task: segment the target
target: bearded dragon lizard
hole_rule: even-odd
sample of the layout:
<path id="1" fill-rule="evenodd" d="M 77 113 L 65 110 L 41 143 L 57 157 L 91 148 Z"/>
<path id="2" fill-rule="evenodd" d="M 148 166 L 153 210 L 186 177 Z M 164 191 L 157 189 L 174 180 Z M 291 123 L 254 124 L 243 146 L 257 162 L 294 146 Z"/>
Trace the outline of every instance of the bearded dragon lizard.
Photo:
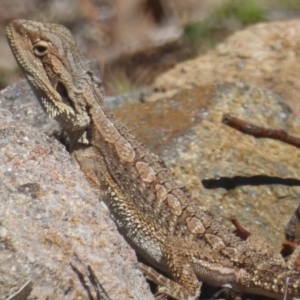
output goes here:
<path id="1" fill-rule="evenodd" d="M 300 273 L 292 269 L 292 263 L 285 263 L 281 258 L 270 251 L 264 252 L 248 241 L 244 241 L 229 231 L 211 215 L 198 199 L 194 199 L 183 185 L 164 165 L 156 155 L 152 153 L 122 124 L 104 107 L 99 81 L 89 68 L 85 60 L 79 52 L 76 43 L 69 30 L 63 26 L 24 20 L 14 20 L 7 28 L 7 38 L 14 55 L 45 112 L 57 120 L 69 137 L 71 158 L 84 173 L 90 184 L 107 205 L 118 228 L 128 242 L 135 250 L 151 266 L 139 265 L 146 277 L 158 285 L 157 299 L 165 295 L 181 300 L 199 299 L 201 282 L 206 282 L 214 286 L 227 286 L 238 292 L 264 295 L 277 299 L 282 299 L 285 288 L 289 299 L 300 296 Z M 171 279 L 166 277 L 158 272 L 165 272 Z"/>

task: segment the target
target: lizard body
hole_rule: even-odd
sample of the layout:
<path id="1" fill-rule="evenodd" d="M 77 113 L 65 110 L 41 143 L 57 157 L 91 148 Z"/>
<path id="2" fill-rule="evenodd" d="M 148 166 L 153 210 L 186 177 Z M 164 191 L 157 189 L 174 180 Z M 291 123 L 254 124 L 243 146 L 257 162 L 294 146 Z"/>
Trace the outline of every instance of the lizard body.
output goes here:
<path id="1" fill-rule="evenodd" d="M 288 299 L 300 296 L 300 273 L 294 270 L 275 254 L 262 252 L 230 232 L 209 213 L 199 200 L 193 198 L 183 185 L 164 165 L 155 154 L 151 153 L 137 138 L 104 107 L 98 79 L 93 75 L 86 62 L 79 52 L 74 39 L 68 29 L 60 25 L 42 23 L 25 20 L 15 20 L 7 28 L 7 37 L 15 57 L 44 110 L 50 116 L 55 118 L 68 135 L 70 143 L 70 153 L 74 162 L 84 173 L 90 184 L 107 205 L 119 230 L 132 247 L 152 266 L 169 275 L 173 279 L 168 279 L 149 266 L 141 265 L 141 269 L 148 278 L 159 285 L 158 296 L 164 294 L 180 300 L 198 299 L 202 280 L 214 286 L 227 286 L 239 292 L 252 293 L 282 299 L 286 285 L 286 280 L 289 276 L 288 290 Z"/>

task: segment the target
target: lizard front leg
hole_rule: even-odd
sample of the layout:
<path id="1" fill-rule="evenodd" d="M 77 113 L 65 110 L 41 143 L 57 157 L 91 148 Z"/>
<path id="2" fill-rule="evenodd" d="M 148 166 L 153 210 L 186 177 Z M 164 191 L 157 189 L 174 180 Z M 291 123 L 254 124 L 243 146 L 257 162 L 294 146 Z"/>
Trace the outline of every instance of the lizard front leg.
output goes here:
<path id="1" fill-rule="evenodd" d="M 141 263 L 140 262 L 139 266 L 146 278 L 158 285 L 158 288 L 155 299 L 161 299 L 161 295 L 166 295 L 170 296 L 175 299 L 180 300 L 196 300 L 200 295 L 200 290 L 202 283 L 199 282 L 188 260 L 179 253 L 175 253 L 174 248 L 167 245 L 164 249 L 165 258 L 167 262 L 168 268 L 173 277 L 174 277 L 175 281 L 169 279 L 162 275 L 152 268 Z"/>

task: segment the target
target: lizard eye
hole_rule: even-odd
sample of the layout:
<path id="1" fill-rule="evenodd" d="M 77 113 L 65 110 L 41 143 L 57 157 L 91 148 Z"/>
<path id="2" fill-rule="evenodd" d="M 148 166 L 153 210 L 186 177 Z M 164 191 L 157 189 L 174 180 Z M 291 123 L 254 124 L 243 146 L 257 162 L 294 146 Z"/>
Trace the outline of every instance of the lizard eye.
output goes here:
<path id="1" fill-rule="evenodd" d="M 48 43 L 44 41 L 41 41 L 37 43 L 33 46 L 33 50 L 35 55 L 40 57 L 45 56 L 48 52 Z"/>

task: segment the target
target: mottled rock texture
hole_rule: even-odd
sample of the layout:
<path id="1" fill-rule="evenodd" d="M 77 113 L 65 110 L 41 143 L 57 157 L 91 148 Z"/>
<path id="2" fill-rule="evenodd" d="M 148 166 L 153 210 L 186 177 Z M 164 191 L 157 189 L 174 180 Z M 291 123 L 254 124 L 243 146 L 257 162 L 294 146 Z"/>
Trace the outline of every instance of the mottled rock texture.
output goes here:
<path id="1" fill-rule="evenodd" d="M 228 38 L 225 42 L 220 44 L 213 50 L 204 55 L 187 62 L 180 63 L 170 71 L 165 73 L 156 79 L 155 87 L 159 91 L 164 91 L 161 96 L 158 92 L 151 99 L 163 98 L 167 91 L 168 96 L 172 95 L 183 88 L 221 83 L 232 83 L 243 82 L 248 85 L 253 85 L 272 89 L 274 91 L 284 98 L 299 115 L 300 107 L 299 95 L 300 91 L 299 70 L 300 58 L 299 54 L 300 50 L 300 20 L 291 20 L 293 21 L 278 22 L 258 24 L 237 32 Z"/>
<path id="2" fill-rule="evenodd" d="M 142 274 L 137 268 L 135 254 L 118 233 L 115 226 L 111 220 L 107 209 L 92 191 L 82 173 L 73 166 L 66 150 L 55 140 L 48 137 L 36 128 L 32 128 L 21 122 L 14 121 L 10 112 L 1 108 L 0 113 L 0 270 L 0 299 L 6 299 L 20 290 L 22 286 L 27 284 L 29 288 L 28 299 L 99 299 L 103 294 L 101 286 L 110 297 L 100 299 L 153 299 Z M 19 299 L 26 299 L 26 295 L 20 293 Z"/>
<path id="3" fill-rule="evenodd" d="M 138 136 L 153 149 L 178 176 L 199 200 L 203 203 L 224 223 L 231 215 L 235 215 L 247 228 L 262 234 L 279 250 L 281 244 L 284 240 L 284 229 L 293 212 L 297 208 L 300 197 L 300 150 L 294 147 L 275 140 L 265 139 L 258 139 L 241 133 L 223 124 L 222 117 L 224 113 L 229 113 L 262 126 L 282 129 L 296 136 L 300 128 L 300 119 L 295 116 L 282 98 L 270 90 L 238 84 L 226 84 L 196 87 L 189 89 L 182 89 L 175 95 L 156 102 L 137 105 L 128 105 L 118 110 L 114 113 L 125 122 L 134 132 Z"/>

